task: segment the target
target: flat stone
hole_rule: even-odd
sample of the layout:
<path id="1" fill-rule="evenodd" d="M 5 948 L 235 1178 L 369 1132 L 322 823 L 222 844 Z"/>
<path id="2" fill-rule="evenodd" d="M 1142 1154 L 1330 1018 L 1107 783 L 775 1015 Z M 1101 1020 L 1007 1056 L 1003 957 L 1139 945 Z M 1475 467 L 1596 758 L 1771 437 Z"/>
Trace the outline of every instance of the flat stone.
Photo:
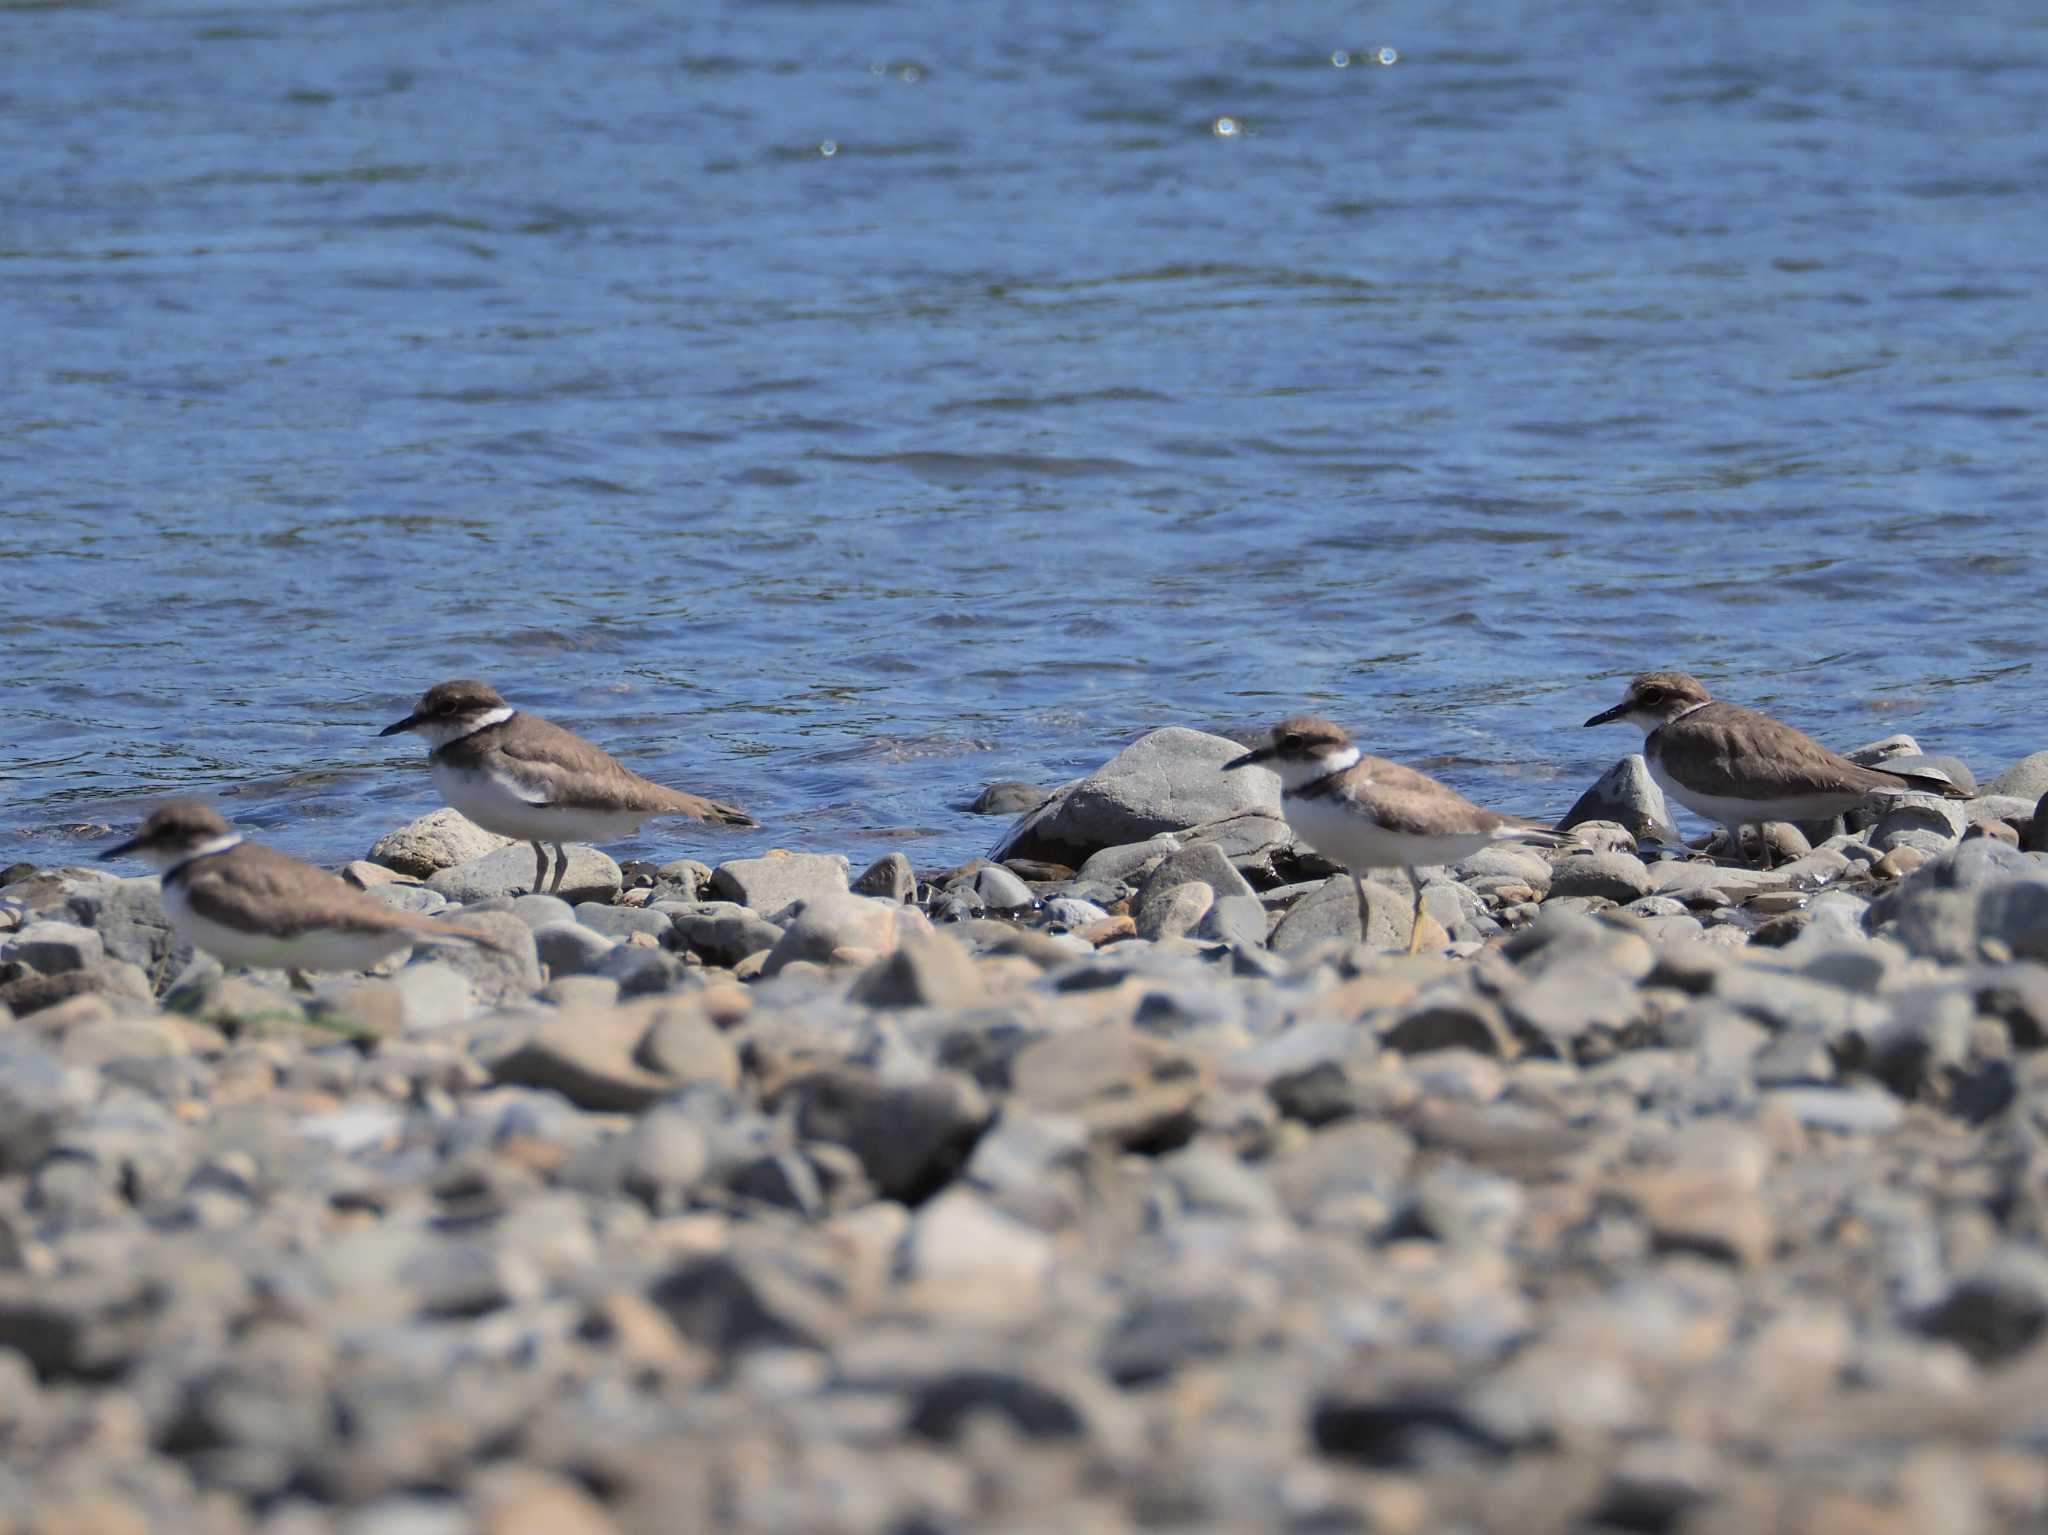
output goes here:
<path id="1" fill-rule="evenodd" d="M 706 892 L 712 899 L 731 902 L 772 917 L 796 901 L 845 894 L 849 890 L 847 860 L 837 854 L 786 854 L 731 860 L 716 866 Z"/>
<path id="2" fill-rule="evenodd" d="M 1279 782 L 1272 774 L 1258 771 L 1221 772 L 1224 764 L 1243 754 L 1244 748 L 1232 740 L 1176 726 L 1146 734 L 1086 777 L 1057 791 L 1051 800 L 1016 823 L 998 843 L 994 858 L 1017 856 L 1052 859 L 1078 866 L 1092 853 L 1103 848 L 1143 841 L 1159 832 L 1180 830 L 1250 811 L 1279 816 Z"/>
<path id="3" fill-rule="evenodd" d="M 479 859 L 511 843 L 512 839 L 484 830 L 452 808 L 444 806 L 410 822 L 379 839 L 368 852 L 369 861 L 411 877 L 425 879 L 438 872 Z"/>
<path id="4" fill-rule="evenodd" d="M 1585 822 L 1602 821 L 1618 823 L 1637 839 L 1676 844 L 1681 840 L 1662 791 L 1650 774 L 1644 757 L 1639 752 L 1620 759 L 1595 782 L 1557 823 L 1558 830 L 1569 830 Z"/>
<path id="5" fill-rule="evenodd" d="M 495 851 L 433 873 L 426 881 L 428 888 L 461 905 L 530 892 L 534 887 L 535 857 L 530 843 L 509 843 Z M 584 844 L 568 844 L 568 868 L 561 889 L 549 892 L 573 903 L 585 901 L 610 902 L 623 887 L 619 865 L 602 851 Z M 554 856 L 550 847 L 547 883 L 552 885 Z"/>

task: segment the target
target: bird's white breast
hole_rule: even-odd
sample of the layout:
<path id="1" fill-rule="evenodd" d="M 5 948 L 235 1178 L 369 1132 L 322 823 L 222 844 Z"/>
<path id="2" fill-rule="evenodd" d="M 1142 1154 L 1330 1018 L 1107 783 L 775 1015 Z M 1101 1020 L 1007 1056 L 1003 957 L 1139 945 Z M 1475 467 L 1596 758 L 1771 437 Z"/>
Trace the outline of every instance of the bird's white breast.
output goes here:
<path id="1" fill-rule="evenodd" d="M 1442 865 L 1460 862 L 1498 839 L 1491 833 L 1416 835 L 1388 830 L 1352 802 L 1337 796 L 1288 796 L 1283 797 L 1284 816 L 1295 833 L 1319 852 L 1353 870 Z"/>
<path id="2" fill-rule="evenodd" d="M 1809 795 L 1761 799 L 1747 799 L 1706 793 L 1680 783 L 1667 769 L 1660 751 L 1647 749 L 1644 756 L 1652 778 L 1671 797 L 1704 819 L 1729 827 L 1773 821 L 1807 822 L 1829 820 L 1857 804 L 1864 796 L 1854 793 Z"/>

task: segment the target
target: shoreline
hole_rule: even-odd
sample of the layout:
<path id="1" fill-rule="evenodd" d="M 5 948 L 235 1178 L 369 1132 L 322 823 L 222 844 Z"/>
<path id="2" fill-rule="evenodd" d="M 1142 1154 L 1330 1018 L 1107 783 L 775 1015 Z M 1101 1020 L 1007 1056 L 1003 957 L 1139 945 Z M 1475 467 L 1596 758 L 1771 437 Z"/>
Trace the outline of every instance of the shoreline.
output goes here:
<path id="1" fill-rule="evenodd" d="M 1373 880 L 1364 944 L 1350 885 L 1288 835 L 1267 776 L 1213 771 L 1236 741 L 1157 731 L 1014 821 L 997 850 L 936 887 L 899 852 L 858 870 L 830 853 L 628 865 L 573 847 L 566 901 L 527 894 L 531 849 L 425 816 L 343 873 L 406 909 L 489 924 L 509 951 L 431 950 L 294 994 L 280 976 L 187 969 L 145 878 L 47 868 L 1 889 L 0 1342 L 18 1458 L 0 1514 L 225 1531 L 842 1530 L 1201 1527 L 1389 1530 L 1577 1528 L 1981 1530 L 2048 1516 L 2036 1418 L 2048 1289 L 2036 1145 L 2048 1031 L 2048 856 L 2029 852 L 2037 793 L 1902 797 L 1768 872 L 1638 852 L 1656 811 L 1623 758 L 1576 851 L 1493 849 L 1426 880 L 1432 944 L 1408 959 L 1406 883 Z"/>

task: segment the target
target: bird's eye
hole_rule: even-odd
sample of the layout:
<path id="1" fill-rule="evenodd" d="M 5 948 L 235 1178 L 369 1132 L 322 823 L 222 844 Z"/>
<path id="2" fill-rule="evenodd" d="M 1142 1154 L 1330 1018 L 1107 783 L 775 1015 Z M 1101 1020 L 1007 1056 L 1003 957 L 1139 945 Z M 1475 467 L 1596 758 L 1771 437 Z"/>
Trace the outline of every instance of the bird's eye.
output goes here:
<path id="1" fill-rule="evenodd" d="M 1276 740 L 1276 746 L 1283 751 L 1294 751 L 1299 749 L 1302 743 L 1299 736 L 1291 734 L 1283 734 Z"/>
<path id="2" fill-rule="evenodd" d="M 1643 690 L 1640 696 L 1642 702 L 1653 705 L 1662 701 L 1665 695 L 1664 690 L 1660 687 L 1654 687 Z"/>

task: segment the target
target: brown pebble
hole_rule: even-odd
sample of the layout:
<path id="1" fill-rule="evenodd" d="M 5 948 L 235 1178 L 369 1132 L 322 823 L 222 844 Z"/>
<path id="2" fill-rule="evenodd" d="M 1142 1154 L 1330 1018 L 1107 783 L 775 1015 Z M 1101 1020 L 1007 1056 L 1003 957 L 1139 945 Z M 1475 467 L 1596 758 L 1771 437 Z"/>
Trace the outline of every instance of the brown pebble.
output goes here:
<path id="1" fill-rule="evenodd" d="M 1136 938 L 1136 924 L 1128 914 L 1119 914 L 1094 922 L 1075 930 L 1076 935 L 1098 948 L 1125 939 Z"/>

